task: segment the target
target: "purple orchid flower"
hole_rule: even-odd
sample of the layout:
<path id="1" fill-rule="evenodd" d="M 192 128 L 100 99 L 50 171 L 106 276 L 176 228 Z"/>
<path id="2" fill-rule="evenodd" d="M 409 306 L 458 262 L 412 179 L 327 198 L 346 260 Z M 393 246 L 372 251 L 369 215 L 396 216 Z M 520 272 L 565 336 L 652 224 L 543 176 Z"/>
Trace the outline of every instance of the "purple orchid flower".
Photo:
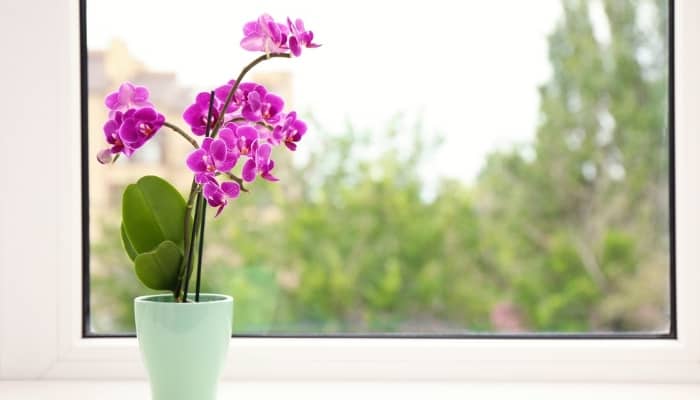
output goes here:
<path id="1" fill-rule="evenodd" d="M 136 108 L 153 107 L 153 104 L 148 101 L 149 93 L 148 89 L 145 87 L 135 85 L 129 82 L 124 82 L 117 91 L 110 94 L 105 98 L 105 104 L 110 111 L 109 116 L 111 119 L 117 111 L 124 112 L 131 108 Z"/>
<path id="2" fill-rule="evenodd" d="M 296 118 L 297 114 L 294 110 L 285 116 L 281 124 L 275 126 L 271 136 L 271 141 L 275 144 L 283 142 L 288 149 L 295 151 L 298 143 L 306 132 L 307 128 L 306 124 L 302 121 Z"/>
<path id="3" fill-rule="evenodd" d="M 242 176 L 245 181 L 252 182 L 258 173 L 259 173 L 261 177 L 269 181 L 278 181 L 278 178 L 274 177 L 270 172 L 274 167 L 274 161 L 270 159 L 271 151 L 271 146 L 266 143 L 260 144 L 256 141 L 253 146 L 254 156 L 248 159 L 244 165 L 242 171 Z"/>
<path id="4" fill-rule="evenodd" d="M 257 129 L 249 125 L 243 125 L 229 124 L 219 132 L 219 138 L 227 143 L 227 144 L 237 156 L 242 156 L 251 157 L 254 152 L 254 146 L 260 137 Z"/>
<path id="5" fill-rule="evenodd" d="M 209 93 L 201 92 L 196 96 L 195 103 L 189 106 L 183 113 L 183 118 L 187 124 L 191 127 L 193 133 L 200 136 L 206 134 L 207 119 L 209 108 Z M 236 81 L 232 80 L 226 84 L 219 87 L 214 90 L 215 95 L 212 110 L 212 126 L 222 112 L 223 105 L 227 96 Z M 236 112 L 240 107 L 238 102 L 232 100 L 227 107 L 225 113 L 226 117 Z"/>
<path id="6" fill-rule="evenodd" d="M 254 122 L 265 121 L 269 123 L 275 123 L 279 121 L 279 115 L 283 108 L 284 102 L 280 97 L 271 93 L 267 93 L 262 97 L 256 92 L 251 92 L 246 103 L 242 109 L 242 115 L 249 121 Z"/>
<path id="7" fill-rule="evenodd" d="M 229 93 L 233 87 L 236 81 L 231 79 L 227 84 L 221 86 L 215 89 L 215 98 L 214 107 L 220 112 L 227 97 Z M 228 114 L 233 113 L 238 110 L 239 104 L 232 100 L 227 108 L 225 113 Z M 208 105 L 208 96 L 207 98 L 207 107 Z M 241 91 L 239 89 L 237 92 Z"/>
<path id="8" fill-rule="evenodd" d="M 119 136 L 126 147 L 124 153 L 129 157 L 134 150 L 139 148 L 155 135 L 165 122 L 165 117 L 154 109 L 150 108 L 132 109 L 127 110 L 123 115 L 123 120 L 119 129 Z"/>
<path id="9" fill-rule="evenodd" d="M 302 47 L 311 48 L 317 48 L 321 45 L 313 43 L 313 31 L 306 31 L 302 19 L 297 19 L 293 24 L 290 18 L 287 18 L 287 24 L 290 31 L 289 42 L 288 46 L 294 56 L 297 57 L 301 55 Z"/>
<path id="10" fill-rule="evenodd" d="M 203 184 L 202 192 L 209 205 L 213 207 L 219 207 L 215 215 L 218 216 L 223 210 L 228 203 L 228 199 L 236 198 L 240 193 L 240 187 L 237 182 L 230 181 L 224 182 L 219 185 L 216 180 L 210 181 Z"/>
<path id="11" fill-rule="evenodd" d="M 213 175 L 219 172 L 226 173 L 230 171 L 235 165 L 238 159 L 238 153 L 233 146 L 226 143 L 228 142 L 220 137 L 215 139 L 209 138 L 205 138 L 200 148 L 195 150 L 187 157 L 186 162 L 187 166 L 197 175 Z M 206 179 L 202 176 L 199 183 L 203 183 Z M 223 128 L 222 132 L 227 130 Z"/>
<path id="12" fill-rule="evenodd" d="M 257 92 L 259 96 L 264 97 L 267 92 L 266 88 L 264 86 L 254 82 L 242 82 L 234 95 L 234 99 L 236 103 L 241 106 L 244 106 L 252 92 Z"/>
<path id="13" fill-rule="evenodd" d="M 207 128 L 219 120 L 215 137 L 202 138 L 201 145 L 186 157 L 186 165 L 194 174 L 195 182 L 201 186 L 202 195 L 210 206 L 217 208 L 217 217 L 232 199 L 238 197 L 242 188 L 240 179 L 232 176 L 230 181 L 219 182 L 218 176 L 230 173 L 242 157 L 244 162 L 241 173 L 243 182 L 252 182 L 258 177 L 271 181 L 279 180 L 271 173 L 276 163 L 271 158 L 273 147 L 284 143 L 287 148 L 294 151 L 307 130 L 307 125 L 297 118 L 297 112 L 284 113 L 284 100 L 261 85 L 251 82 L 242 82 L 233 95 L 233 99 L 224 110 L 223 106 L 237 81 L 231 81 L 215 89 L 211 113 L 212 120 L 208 120 L 210 100 L 210 93 L 204 92 L 197 95 L 194 102 L 185 109 L 182 116 L 195 135 L 205 135 Z M 109 94 L 104 101 L 109 110 L 109 119 L 104 126 L 104 132 L 108 147 L 100 151 L 97 156 L 98 161 L 105 163 L 114 160 L 114 155 L 122 153 L 129 157 L 155 135 L 165 123 L 165 117 L 156 111 L 149 99 L 149 90 L 125 81 L 117 91 Z M 321 46 L 313 42 L 313 32 L 307 31 L 301 18 L 293 21 L 288 17 L 285 23 L 278 23 L 269 14 L 262 14 L 257 20 L 246 23 L 243 29 L 244 36 L 240 44 L 246 50 L 265 52 L 269 57 L 271 52 L 300 57 L 303 48 L 313 48 Z"/>
<path id="14" fill-rule="evenodd" d="M 200 136 L 206 134 L 207 118 L 209 111 L 209 105 L 210 97 L 209 93 L 202 92 L 196 96 L 195 103 L 191 105 L 184 111 L 183 116 L 184 121 L 190 126 L 193 133 Z M 214 106 L 212 110 L 212 124 L 218 117 L 220 112 L 219 107 L 215 98 Z"/>
<path id="15" fill-rule="evenodd" d="M 286 49 L 287 36 L 289 32 L 286 25 L 275 22 L 269 14 L 262 14 L 256 21 L 252 21 L 245 24 L 243 29 L 244 37 L 240 43 L 241 47 L 250 51 L 262 51 L 266 53 L 281 52 Z"/>
<path id="16" fill-rule="evenodd" d="M 241 92 L 237 97 L 237 101 L 243 105 L 241 109 L 241 115 L 250 122 L 256 122 L 265 121 L 273 124 L 279 121 L 281 111 L 284 107 L 284 102 L 282 98 L 274 94 L 267 91 L 264 86 L 253 83 L 244 83 L 240 85 Z"/>
<path id="17" fill-rule="evenodd" d="M 164 116 L 150 107 L 138 109 L 132 108 L 123 113 L 120 111 L 116 111 L 111 119 L 106 122 L 103 128 L 106 140 L 111 146 L 100 151 L 97 157 L 98 161 L 104 164 L 113 161 L 113 154 L 122 153 L 128 157 L 132 155 L 135 150 L 139 148 L 152 137 L 156 134 L 159 129 L 163 126 L 165 120 Z"/>
<path id="18" fill-rule="evenodd" d="M 251 103 L 244 113 L 253 113 L 256 111 L 260 111 L 260 117 L 264 112 L 271 120 L 284 106 L 284 101 L 278 96 L 268 91 L 263 85 L 253 82 L 242 82 L 239 86 L 234 97 L 236 103 L 241 106 L 241 115 L 247 103 Z M 266 110 L 260 110 L 265 103 L 267 103 L 270 108 Z M 251 115 L 251 118 L 259 118 L 257 117 Z"/>
<path id="19" fill-rule="evenodd" d="M 106 164 L 112 161 L 114 154 L 123 153 L 130 156 L 134 149 L 130 149 L 125 146 L 119 134 L 119 130 L 123 121 L 123 113 L 119 111 L 116 111 L 113 117 L 107 121 L 103 127 L 103 129 L 107 143 L 111 145 L 111 146 L 100 151 L 97 156 L 98 161 L 103 164 Z"/>

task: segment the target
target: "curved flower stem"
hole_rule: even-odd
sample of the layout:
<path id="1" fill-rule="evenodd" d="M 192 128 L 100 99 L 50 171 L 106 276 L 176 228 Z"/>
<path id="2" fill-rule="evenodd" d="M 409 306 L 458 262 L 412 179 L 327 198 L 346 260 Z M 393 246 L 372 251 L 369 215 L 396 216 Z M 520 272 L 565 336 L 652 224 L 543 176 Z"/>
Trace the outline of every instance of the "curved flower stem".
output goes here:
<path id="1" fill-rule="evenodd" d="M 275 130 L 274 129 L 274 127 L 264 122 L 260 121 L 261 122 L 257 122 L 256 125 L 262 126 L 266 128 L 271 131 Z"/>
<path id="2" fill-rule="evenodd" d="M 274 127 L 268 124 L 263 121 L 260 121 L 255 123 L 255 124 L 266 128 L 270 131 L 274 131 Z M 245 118 L 241 117 L 237 117 L 225 122 L 240 122 L 247 121 Z"/>
<path id="3" fill-rule="evenodd" d="M 232 88 L 228 94 L 221 109 L 222 110 L 226 110 L 230 104 L 244 76 L 256 65 L 263 61 L 273 58 L 291 58 L 291 55 L 287 53 L 273 53 L 262 55 L 254 60 L 241 70 Z M 221 125 L 222 125 L 225 112 L 222 112 L 217 119 L 214 125 L 211 136 L 212 137 L 216 136 Z"/>
<path id="4" fill-rule="evenodd" d="M 196 140 L 180 128 L 175 125 L 166 121 L 165 120 L 164 125 L 172 130 L 177 133 L 190 143 L 194 148 L 199 148 L 199 146 Z"/>
<path id="5" fill-rule="evenodd" d="M 241 178 L 234 174 L 230 172 L 226 172 L 226 173 L 221 174 L 236 182 L 239 186 L 242 191 L 247 192 L 248 192 L 248 189 L 243 186 L 244 182 Z"/>

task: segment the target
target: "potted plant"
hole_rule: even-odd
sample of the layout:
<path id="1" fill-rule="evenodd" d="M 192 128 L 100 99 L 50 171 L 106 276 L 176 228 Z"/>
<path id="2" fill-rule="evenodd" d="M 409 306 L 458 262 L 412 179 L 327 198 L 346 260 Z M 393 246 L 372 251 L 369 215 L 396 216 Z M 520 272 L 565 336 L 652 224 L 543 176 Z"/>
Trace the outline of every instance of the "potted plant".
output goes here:
<path id="1" fill-rule="evenodd" d="M 246 23 L 243 28 L 244 36 L 240 43 L 244 49 L 264 53 L 242 69 L 237 78 L 208 93 L 198 93 L 194 103 L 184 110 L 183 117 L 194 136 L 167 120 L 150 101 L 148 88 L 127 82 L 106 97 L 105 104 L 110 111 L 103 130 L 109 147 L 98 153 L 97 160 L 104 164 L 113 163 L 122 155 L 129 157 L 163 129 L 171 130 L 189 142 L 194 149 L 184 161 L 193 174 L 189 195 L 186 200 L 168 181 L 156 176 L 144 176 L 124 190 L 122 201 L 121 240 L 139 279 L 148 288 L 170 293 L 138 297 L 134 300 L 137 338 L 150 379 L 153 400 L 215 399 L 217 382 L 224 362 L 232 329 L 233 299 L 228 295 L 200 293 L 205 225 L 207 205 L 214 208 L 217 216 L 258 177 L 274 182 L 272 149 L 283 146 L 293 152 L 307 128 L 294 111 L 284 112 L 284 100 L 257 83 L 242 80 L 255 65 L 270 59 L 299 57 L 303 48 L 316 48 L 312 32 L 306 30 L 301 19 L 279 23 L 265 13 L 256 20 Z M 194 274 L 194 286 L 189 285 Z"/>

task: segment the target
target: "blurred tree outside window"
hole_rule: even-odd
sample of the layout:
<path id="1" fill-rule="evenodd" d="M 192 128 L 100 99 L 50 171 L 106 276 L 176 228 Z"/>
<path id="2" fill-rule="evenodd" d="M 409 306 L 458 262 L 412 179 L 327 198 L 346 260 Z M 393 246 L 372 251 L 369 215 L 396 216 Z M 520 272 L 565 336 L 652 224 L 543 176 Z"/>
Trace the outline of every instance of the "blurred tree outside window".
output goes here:
<path id="1" fill-rule="evenodd" d="M 542 64 L 549 72 L 540 82 L 530 82 L 536 104 L 521 104 L 532 109 L 531 124 L 520 128 L 530 136 L 486 148 L 477 159 L 466 155 L 480 138 L 490 136 L 489 125 L 474 126 L 469 119 L 481 113 L 495 112 L 494 127 L 518 107 L 506 106 L 511 92 L 499 82 L 519 78 L 519 35 L 503 25 L 499 32 L 505 38 L 444 36 L 430 29 L 441 21 L 425 22 L 428 30 L 399 32 L 412 54 L 397 56 L 403 45 L 384 39 L 362 45 L 388 54 L 385 61 L 398 71 L 421 57 L 421 38 L 411 51 L 412 35 L 430 35 L 432 40 L 448 40 L 456 53 L 445 67 L 431 60 L 432 70 L 398 96 L 415 100 L 416 108 L 400 107 L 385 99 L 391 96 L 392 74 L 371 78 L 372 71 L 348 61 L 346 69 L 327 71 L 329 82 L 348 79 L 361 86 L 366 73 L 373 86 L 346 95 L 346 103 L 336 107 L 350 110 L 358 102 L 370 103 L 372 114 L 346 115 L 331 124 L 324 108 L 329 101 L 296 80 L 304 77 L 281 63 L 250 77 L 302 104 L 310 129 L 300 146 L 310 148 L 283 158 L 276 170 L 283 182 L 272 185 L 255 185 L 218 218 L 208 221 L 204 291 L 230 294 L 236 299 L 234 333 L 259 335 L 408 333 L 419 334 L 520 333 L 668 333 L 670 324 L 669 165 L 668 2 L 659 0 L 546 1 L 553 17 L 542 40 Z M 119 240 L 119 198 L 125 185 L 150 172 L 178 182 L 183 193 L 190 178 L 181 160 L 188 148 L 175 136 L 163 136 L 135 160 L 111 169 L 90 161 L 90 330 L 97 334 L 134 332 L 132 298 L 149 292 L 136 279 Z M 123 79 L 151 87 L 156 105 L 174 122 L 197 92 L 213 87 L 182 83 L 175 64 L 166 69 L 131 54 L 129 40 L 111 41 L 108 47 L 93 46 L 91 39 L 121 32 L 100 24 L 100 15 L 112 13 L 115 5 L 88 0 L 89 126 L 90 155 L 99 145 L 104 114 L 101 101 Z M 494 51 L 512 53 L 513 64 L 493 67 L 493 75 L 472 76 L 490 56 L 470 53 L 470 43 L 489 40 L 511 44 Z M 457 90 L 450 96 L 432 96 L 432 90 L 450 90 L 441 80 L 488 80 L 495 101 Z M 321 15 L 315 18 L 328 24 L 314 33 L 331 54 L 352 32 L 333 32 L 333 18 Z M 460 172 L 460 162 L 476 164 L 472 177 Z M 501 0 L 496 8 L 522 7 L 517 0 Z M 363 29 L 383 31 L 370 16 Z M 434 119 L 449 124 L 449 129 L 435 128 Z M 478 16 L 498 23 L 497 14 Z M 308 64 L 325 58 L 320 50 Z M 243 53 L 234 39 L 230 51 Z M 527 3 L 533 14 L 539 12 L 538 5 Z M 445 106 L 444 116 L 431 111 Z M 458 114 L 448 110 L 466 104 Z"/>

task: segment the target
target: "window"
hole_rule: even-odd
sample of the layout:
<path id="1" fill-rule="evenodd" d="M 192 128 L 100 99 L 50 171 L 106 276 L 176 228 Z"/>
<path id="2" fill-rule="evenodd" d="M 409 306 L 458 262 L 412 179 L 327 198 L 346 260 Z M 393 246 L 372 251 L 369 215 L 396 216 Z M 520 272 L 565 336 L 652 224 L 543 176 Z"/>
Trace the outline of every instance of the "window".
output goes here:
<path id="1" fill-rule="evenodd" d="M 311 125 L 298 153 L 280 155 L 282 184 L 256 185 L 227 212 L 208 224 L 204 290 L 231 294 L 237 299 L 234 332 L 245 336 L 378 335 L 454 336 L 519 334 L 628 335 L 653 338 L 674 336 L 671 216 L 669 77 L 668 1 L 547 1 L 534 6 L 513 0 L 461 4 L 450 2 L 404 4 L 400 18 L 388 4 L 371 13 L 303 2 L 294 6 L 326 46 L 293 62 L 272 61 L 248 77 L 284 96 Z M 184 193 L 191 179 L 182 162 L 189 146 L 164 132 L 128 165 L 107 168 L 94 162 L 94 153 L 103 145 L 99 129 L 106 115 L 100 101 L 124 79 L 150 87 L 156 103 L 168 119 L 184 127 L 179 115 L 199 91 L 206 91 L 232 78 L 251 55 L 242 51 L 219 52 L 221 39 L 237 48 L 237 36 L 226 22 L 233 14 L 254 18 L 258 6 L 212 1 L 197 8 L 163 1 L 106 3 L 87 1 L 88 101 L 89 239 L 88 336 L 133 333 L 132 298 L 146 292 L 134 275 L 119 242 L 119 194 L 125 185 L 148 173 L 173 179 Z M 177 25 L 162 25 L 155 34 L 149 24 L 166 5 L 171 19 L 187 19 L 189 28 L 199 32 L 211 27 L 212 43 L 195 40 Z M 285 16 L 285 1 L 268 4 L 271 14 Z M 128 30 L 118 23 L 128 15 L 134 26 Z M 215 64 L 193 54 L 215 54 Z M 231 10 L 212 15 L 211 7 Z"/>
<path id="2" fill-rule="evenodd" d="M 123 379 L 144 378 L 135 338 L 84 338 L 82 334 L 81 284 L 82 262 L 80 104 L 80 80 L 80 7 L 77 0 L 57 0 L 38 8 L 29 2 L 8 4 L 8 13 L 2 13 L 4 37 L 22 37 L 22 41 L 8 41 L 5 46 L 10 55 L 3 66 L 8 75 L 3 106 L 7 114 L 5 138 L 20 139 L 17 135 L 36 125 L 36 109 L 17 99 L 42 99 L 42 121 L 51 121 L 52 129 L 33 129 L 34 156 L 40 163 L 27 162 L 27 153 L 4 145 L 3 162 L 7 169 L 22 167 L 22 173 L 5 173 L 5 185 L 23 196 L 4 196 L 0 282 L 0 379 L 40 378 Z M 549 337 L 529 341 L 519 337 L 504 340 L 409 338 L 233 338 L 225 376 L 230 379 L 311 379 L 315 380 L 334 379 L 463 379 L 471 381 L 515 381 L 697 382 L 700 375 L 700 293 L 695 289 L 700 281 L 700 249 L 696 240 L 700 217 L 696 207 L 700 200 L 700 157 L 700 144 L 695 133 L 700 131 L 700 82 L 696 73 L 700 68 L 700 58 L 696 52 L 700 19 L 700 3 L 688 0 L 670 2 L 672 42 L 673 97 L 674 158 L 672 175 L 675 182 L 675 227 L 676 270 L 677 338 L 641 341 L 622 334 L 615 340 L 591 336 L 572 341 Z M 26 29 L 28 19 L 41 29 Z"/>

